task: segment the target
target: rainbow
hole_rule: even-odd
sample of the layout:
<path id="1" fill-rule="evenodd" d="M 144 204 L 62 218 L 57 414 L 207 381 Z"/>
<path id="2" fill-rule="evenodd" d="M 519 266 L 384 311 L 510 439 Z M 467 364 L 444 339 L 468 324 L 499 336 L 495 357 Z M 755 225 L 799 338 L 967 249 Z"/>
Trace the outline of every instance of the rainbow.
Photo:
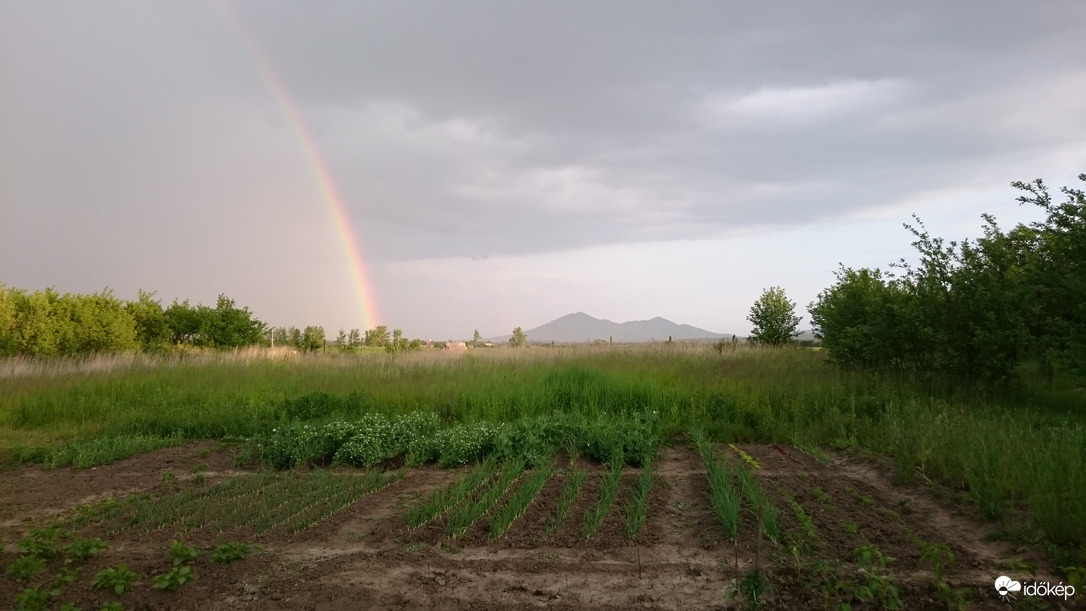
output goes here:
<path id="1" fill-rule="evenodd" d="M 237 36 L 245 50 L 273 94 L 291 129 L 315 178 L 318 187 L 330 215 L 347 263 L 364 330 L 378 326 L 379 317 L 374 289 L 367 272 L 361 247 L 356 236 L 346 209 L 316 144 L 300 112 L 282 81 L 275 72 L 255 41 L 225 1 L 219 0 L 213 3 Z"/>

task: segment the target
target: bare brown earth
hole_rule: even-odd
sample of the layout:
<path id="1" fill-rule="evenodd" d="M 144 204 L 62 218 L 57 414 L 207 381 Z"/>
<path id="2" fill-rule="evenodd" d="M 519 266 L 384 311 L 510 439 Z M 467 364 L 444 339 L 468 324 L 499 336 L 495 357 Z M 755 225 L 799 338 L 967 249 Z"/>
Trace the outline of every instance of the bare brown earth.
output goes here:
<path id="1" fill-rule="evenodd" d="M 930 563 L 922 559 L 919 543 L 948 545 L 956 562 L 945 570 L 946 587 L 976 609 L 1013 609 L 998 598 L 992 583 L 999 574 L 1032 581 L 1025 567 L 1044 565 L 1035 551 L 988 539 L 990 528 L 975 519 L 965 506 L 927 486 L 895 486 L 881 468 L 854 458 L 836 456 L 826 465 L 790 446 L 738 446 L 761 465 L 754 473 L 782 515 L 782 543 L 757 538 L 754 516 L 744 515 L 737 543 L 731 542 L 710 511 L 705 472 L 696 453 L 684 445 L 665 449 L 658 463 L 645 527 L 635 541 L 626 535 L 625 515 L 639 471 L 625 471 L 614 506 L 590 541 L 583 534 L 584 513 L 598 498 L 605 468 L 561 456 L 558 471 L 501 540 L 488 541 L 489 517 L 485 516 L 460 538 L 447 537 L 442 519 L 409 532 L 403 517 L 409 506 L 459 478 L 464 469 L 412 468 L 392 484 L 368 494 L 309 530 L 296 534 L 276 528 L 260 533 L 247 529 L 220 533 L 198 528 L 181 533 L 168 526 L 150 533 L 105 528 L 91 521 L 67 536 L 103 537 L 110 548 L 84 566 L 74 583 L 62 587 L 51 608 L 70 601 L 85 609 L 98 609 L 105 601 L 120 600 L 126 609 L 505 609 L 545 607 L 555 609 L 703 609 L 747 607 L 749 596 L 736 590 L 757 564 L 766 572 L 770 588 L 758 601 L 770 609 L 835 608 L 845 602 L 856 608 L 883 608 L 879 601 L 864 600 L 856 588 L 869 575 L 857 565 L 857 548 L 871 544 L 894 561 L 876 572 L 897 586 L 905 609 L 944 609 Z M 233 466 L 232 450 L 214 442 L 161 450 L 94 469 L 22 467 L 0 472 L 0 539 L 4 543 L 3 568 L 16 560 L 17 543 L 30 529 L 73 516 L 80 507 L 132 494 L 169 495 L 196 485 L 211 486 L 252 473 Z M 202 552 L 192 566 L 197 579 L 172 593 L 151 589 L 150 576 L 170 570 L 169 542 L 178 537 Z M 124 562 L 140 575 L 130 591 L 120 595 L 90 587 L 97 571 Z M 574 468 L 590 472 L 565 522 L 548 538 L 562 488 Z M 28 583 L 0 576 L 0 606 L 10 605 L 25 587 L 45 584 L 64 564 L 60 556 Z M 228 565 L 209 562 L 209 550 L 220 541 L 243 541 L 260 546 L 250 557 Z M 812 520 L 817 538 L 808 539 L 787 499 L 792 498 Z M 1074 608 L 1075 600 L 1037 602 L 1032 608 Z M 717 453 L 735 465 L 741 457 L 725 445 Z M 1037 580 L 1059 581 L 1041 567 Z"/>

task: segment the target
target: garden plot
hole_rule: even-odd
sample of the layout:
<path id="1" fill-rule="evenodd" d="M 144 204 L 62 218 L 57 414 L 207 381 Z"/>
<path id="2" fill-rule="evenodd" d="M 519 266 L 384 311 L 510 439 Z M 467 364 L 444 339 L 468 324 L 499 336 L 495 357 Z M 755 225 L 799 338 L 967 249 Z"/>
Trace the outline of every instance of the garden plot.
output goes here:
<path id="1" fill-rule="evenodd" d="M 734 528 L 721 521 L 702 450 L 689 443 L 663 449 L 652 465 L 637 468 L 616 461 L 603 465 L 561 453 L 544 465 L 486 462 L 447 470 L 431 466 L 386 471 L 349 469 L 243 472 L 227 470 L 225 453 L 210 446 L 171 448 L 100 468 L 113 476 L 99 480 L 103 495 L 68 489 L 82 471 L 21 468 L 0 473 L 0 490 L 33 498 L 5 503 L 4 569 L 17 562 L 19 543 L 37 542 L 44 566 L 26 579 L 7 573 L 0 582 L 0 597 L 7 602 L 37 590 L 51 609 L 69 601 L 91 610 L 115 600 L 126 608 L 285 609 L 390 608 L 517 608 L 542 605 L 565 609 L 692 608 L 744 608 L 755 602 L 764 608 L 876 608 L 941 609 L 965 603 L 970 608 L 1006 608 L 991 584 L 1003 573 L 1024 581 L 1037 559 L 984 540 L 984 528 L 923 488 L 896 488 L 875 466 L 835 456 L 826 465 L 789 446 L 706 444 L 739 501 Z M 97 576 L 123 565 L 135 575 L 123 592 L 95 586 Z M 194 576 L 170 588 L 154 586 L 169 574 Z M 175 542 L 192 548 L 196 555 L 178 563 Z M 226 545 L 242 545 L 232 562 L 222 561 Z M 98 538 L 103 543 L 93 556 L 76 554 Z M 766 516 L 773 514 L 778 524 L 767 528 Z M 47 526 L 62 520 L 51 536 Z"/>

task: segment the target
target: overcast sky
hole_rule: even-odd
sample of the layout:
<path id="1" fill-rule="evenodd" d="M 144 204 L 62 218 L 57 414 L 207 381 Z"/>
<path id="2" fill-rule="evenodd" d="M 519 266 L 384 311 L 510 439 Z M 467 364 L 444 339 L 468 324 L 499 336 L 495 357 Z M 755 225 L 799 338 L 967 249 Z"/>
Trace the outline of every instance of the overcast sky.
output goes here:
<path id="1" fill-rule="evenodd" d="M 134 298 L 139 288 L 156 291 L 165 306 L 177 297 L 211 305 L 223 292 L 272 325 L 323 325 L 328 333 L 367 325 L 336 223 L 303 141 L 310 138 L 340 196 L 372 285 L 378 323 L 401 328 L 407 336 L 440 339 L 501 335 L 578 311 L 619 322 L 660 316 L 717 332 L 746 334 L 749 308 L 765 287 L 782 285 L 810 324 L 806 307 L 832 280 L 837 265 L 882 267 L 912 252 L 903 224 L 916 212 L 934 234 L 957 239 L 980 235 L 981 212 L 992 212 L 1006 226 L 1039 218 L 1035 210 L 1019 208 L 1009 181 L 1041 177 L 1054 186 L 1071 184 L 1086 165 L 1086 2 L 880 2 L 470 2 L 92 1 L 0 0 L 0 281 L 9 286 L 87 293 L 110 287 L 122 299 Z"/>

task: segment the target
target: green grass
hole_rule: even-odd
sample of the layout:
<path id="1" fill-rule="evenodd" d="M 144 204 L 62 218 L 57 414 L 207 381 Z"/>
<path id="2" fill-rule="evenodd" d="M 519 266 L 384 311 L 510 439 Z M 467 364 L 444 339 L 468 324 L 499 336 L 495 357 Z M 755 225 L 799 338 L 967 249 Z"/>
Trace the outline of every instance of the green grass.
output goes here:
<path id="1" fill-rule="evenodd" d="M 678 343 L 666 345 L 477 350 L 453 359 L 436 351 L 405 354 L 314 355 L 285 360 L 216 353 L 161 357 L 95 357 L 82 360 L 0 361 L 0 461 L 90 465 L 187 439 L 264 437 L 276 428 L 337 421 L 351 423 L 368 414 L 433 413 L 444 431 L 483 425 L 523 433 L 508 439 L 529 444 L 537 457 L 562 440 L 565 418 L 578 418 L 597 438 L 586 435 L 585 456 L 603 462 L 616 446 L 655 448 L 657 439 L 670 440 L 694 426 L 704 427 L 706 438 L 718 442 L 790 443 L 803 448 L 850 448 L 888 456 L 901 479 L 928 478 L 968 492 L 980 512 L 994 519 L 1009 519 L 1058 549 L 1073 550 L 1086 546 L 1086 400 L 1082 381 L 1059 376 L 1051 386 L 1029 364 L 1021 369 L 1022 383 L 1006 392 L 979 393 L 891 377 L 862 374 L 835 369 L 817 350 L 744 348 L 718 353 L 708 346 Z M 635 436 L 617 440 L 613 422 L 642 425 Z M 1086 561 L 1080 553 L 1063 563 L 1078 566 Z M 495 434 L 491 453 L 501 453 Z"/>

